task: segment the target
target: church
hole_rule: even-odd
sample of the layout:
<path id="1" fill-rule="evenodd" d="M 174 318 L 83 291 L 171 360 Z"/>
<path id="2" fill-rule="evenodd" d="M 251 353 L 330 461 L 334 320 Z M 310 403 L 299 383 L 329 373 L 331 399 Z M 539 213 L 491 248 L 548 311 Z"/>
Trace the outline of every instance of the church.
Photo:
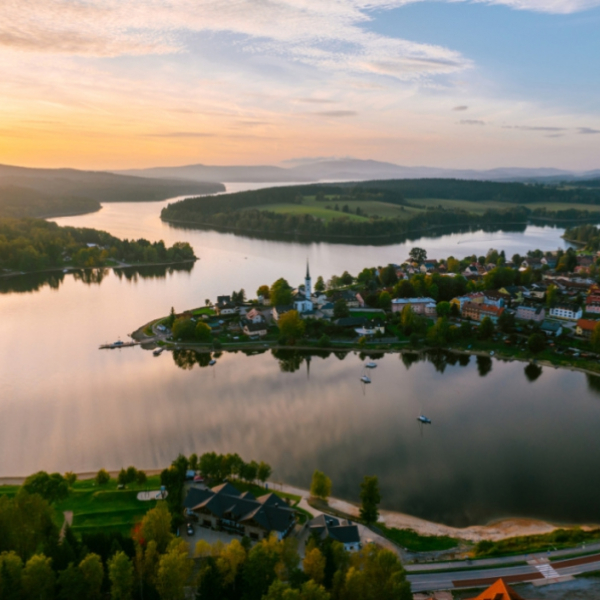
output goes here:
<path id="1" fill-rule="evenodd" d="M 308 260 L 307 262 L 307 268 L 304 287 L 304 292 L 299 290 L 294 294 L 293 301 L 293 308 L 300 314 L 312 313 L 314 309 L 314 305 L 312 301 L 312 291 L 311 278 L 309 270 Z"/>

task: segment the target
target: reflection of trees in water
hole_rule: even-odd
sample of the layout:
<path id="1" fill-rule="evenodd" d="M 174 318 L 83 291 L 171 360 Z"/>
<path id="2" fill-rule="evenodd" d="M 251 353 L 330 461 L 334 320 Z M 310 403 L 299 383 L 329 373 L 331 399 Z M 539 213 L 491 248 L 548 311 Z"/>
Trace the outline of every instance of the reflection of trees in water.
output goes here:
<path id="1" fill-rule="evenodd" d="M 76 281 L 80 281 L 88 285 L 96 284 L 100 284 L 109 272 L 109 268 L 98 268 L 96 269 L 85 269 L 72 272 L 73 276 Z"/>
<path id="2" fill-rule="evenodd" d="M 448 365 L 448 357 L 445 352 L 439 351 L 432 351 L 427 353 L 427 358 L 438 372 L 443 373 Z"/>
<path id="3" fill-rule="evenodd" d="M 306 358 L 299 352 L 294 350 L 278 349 L 272 349 L 272 355 L 278 360 L 280 369 L 283 372 L 288 372 L 292 373 L 298 370 Z"/>
<path id="4" fill-rule="evenodd" d="M 477 365 L 477 369 L 481 377 L 486 376 L 492 369 L 492 359 L 487 356 L 477 356 L 476 359 Z"/>
<path id="5" fill-rule="evenodd" d="M 6 294 L 9 293 L 24 293 L 37 291 L 46 286 L 54 289 L 58 289 L 65 279 L 65 274 L 61 272 L 54 272 L 50 273 L 44 273 L 23 275 L 5 278 L 0 278 L 0 293 Z"/>
<path id="6" fill-rule="evenodd" d="M 346 351 L 334 351 L 333 354 L 340 360 L 344 360 L 347 356 L 350 353 Z"/>
<path id="7" fill-rule="evenodd" d="M 418 362 L 423 359 L 421 357 L 418 353 L 401 353 L 400 358 L 407 370 L 411 367 L 411 365 Z"/>
<path id="8" fill-rule="evenodd" d="M 367 359 L 373 360 L 382 359 L 386 353 L 382 352 L 368 352 L 360 351 L 359 356 L 360 360 L 363 361 Z"/>
<path id="9" fill-rule="evenodd" d="M 600 376 L 593 375 L 586 373 L 586 377 L 588 385 L 588 389 L 594 393 L 600 396 Z"/>
<path id="10" fill-rule="evenodd" d="M 175 265 L 158 265 L 137 267 L 117 268 L 114 269 L 115 275 L 120 279 L 124 279 L 135 282 L 140 279 L 156 279 L 165 278 L 168 274 L 172 274 L 176 272 L 190 272 L 194 268 L 195 262 Z"/>
<path id="11" fill-rule="evenodd" d="M 533 382 L 537 380 L 541 375 L 543 371 L 542 367 L 533 363 L 529 363 L 525 366 L 524 371 L 525 375 L 528 381 Z"/>
<path id="12" fill-rule="evenodd" d="M 211 359 L 211 354 L 207 352 L 203 353 L 197 352 L 193 350 L 183 349 L 177 349 L 172 352 L 174 363 L 180 368 L 186 370 L 191 370 L 196 364 L 200 367 L 208 367 Z"/>
<path id="13" fill-rule="evenodd" d="M 469 365 L 470 363 L 471 356 L 467 354 L 459 354 L 457 355 L 458 359 L 458 362 L 461 367 L 465 367 Z"/>

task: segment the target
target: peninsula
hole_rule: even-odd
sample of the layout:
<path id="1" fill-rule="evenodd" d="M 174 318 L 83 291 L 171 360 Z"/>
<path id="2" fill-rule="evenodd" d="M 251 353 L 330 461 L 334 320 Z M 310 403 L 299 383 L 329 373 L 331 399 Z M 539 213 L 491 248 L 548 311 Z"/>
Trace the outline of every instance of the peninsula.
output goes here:
<path id="1" fill-rule="evenodd" d="M 354 277 L 348 271 L 325 282 L 321 276 L 313 283 L 308 264 L 303 284 L 294 289 L 283 277 L 271 285 L 260 285 L 253 300 L 248 300 L 244 289 L 206 302 L 204 306 L 159 318 L 139 328 L 132 336 L 139 341 L 153 342 L 167 349 L 187 349 L 207 353 L 223 350 L 291 349 L 313 351 L 411 352 L 442 349 L 528 362 L 532 377 L 539 376 L 542 365 L 580 369 L 592 374 L 600 374 L 600 287 L 597 282 L 598 256 L 589 249 L 548 252 L 537 250 L 508 258 L 503 251 L 490 249 L 486 256 L 437 259 L 428 258 L 425 249 L 413 248 L 408 259 L 399 264 L 366 268 Z M 566 232 L 569 237 L 581 237 L 583 229 L 575 228 Z M 593 238 L 599 231 L 586 226 L 585 234 Z"/>

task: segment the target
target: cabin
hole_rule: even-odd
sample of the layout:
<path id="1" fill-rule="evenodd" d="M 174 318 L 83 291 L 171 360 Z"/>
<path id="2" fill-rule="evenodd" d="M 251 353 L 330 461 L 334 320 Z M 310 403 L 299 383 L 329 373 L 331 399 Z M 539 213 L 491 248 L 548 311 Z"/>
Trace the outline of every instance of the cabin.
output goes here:
<path id="1" fill-rule="evenodd" d="M 334 540 L 343 544 L 345 550 L 350 552 L 360 550 L 362 546 L 358 526 L 349 521 L 344 519 L 340 520 L 334 517 L 325 514 L 321 514 L 307 523 L 306 527 L 312 536 L 314 535 L 323 540 L 329 537 Z"/>

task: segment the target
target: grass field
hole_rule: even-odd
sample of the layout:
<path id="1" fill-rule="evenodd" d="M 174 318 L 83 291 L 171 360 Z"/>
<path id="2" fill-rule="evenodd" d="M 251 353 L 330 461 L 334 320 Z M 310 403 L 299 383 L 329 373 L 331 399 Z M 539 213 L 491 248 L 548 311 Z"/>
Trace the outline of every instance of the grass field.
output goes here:
<path id="1" fill-rule="evenodd" d="M 544 208 L 550 211 L 556 211 L 572 209 L 581 210 L 588 210 L 591 212 L 600 212 L 600 205 L 572 203 L 531 203 L 519 205 L 509 203 L 493 201 L 477 202 L 462 200 L 430 199 L 406 199 L 412 204 L 420 206 L 424 208 L 436 208 L 440 206 L 446 209 L 458 209 L 477 214 L 482 214 L 488 210 L 501 210 L 515 207 L 516 206 L 524 206 L 532 210 L 539 208 Z"/>
<path id="2" fill-rule="evenodd" d="M 0 487 L 0 496 L 5 495 L 10 497 L 14 496 L 17 492 L 20 486 L 16 485 L 3 485 L 1 486 Z"/>
<path id="3" fill-rule="evenodd" d="M 156 500 L 142 501 L 137 500 L 137 495 L 139 491 L 160 489 L 160 476 L 151 476 L 145 485 L 129 484 L 125 490 L 117 490 L 117 482 L 113 478 L 106 486 L 98 487 L 93 480 L 82 480 L 75 483 L 68 498 L 56 504 L 57 521 L 62 524 L 64 511 L 73 511 L 74 515 L 73 524 L 73 529 L 75 533 L 91 532 L 99 529 L 120 531 L 124 534 L 128 534 L 133 526 L 142 518 L 147 511 L 156 506 Z"/>
<path id="4" fill-rule="evenodd" d="M 459 541 L 448 536 L 435 536 L 421 535 L 410 529 L 404 529 L 388 528 L 378 524 L 378 527 L 383 530 L 386 537 L 402 547 L 412 552 L 420 552 L 441 551 L 450 549 L 458 546 Z"/>

